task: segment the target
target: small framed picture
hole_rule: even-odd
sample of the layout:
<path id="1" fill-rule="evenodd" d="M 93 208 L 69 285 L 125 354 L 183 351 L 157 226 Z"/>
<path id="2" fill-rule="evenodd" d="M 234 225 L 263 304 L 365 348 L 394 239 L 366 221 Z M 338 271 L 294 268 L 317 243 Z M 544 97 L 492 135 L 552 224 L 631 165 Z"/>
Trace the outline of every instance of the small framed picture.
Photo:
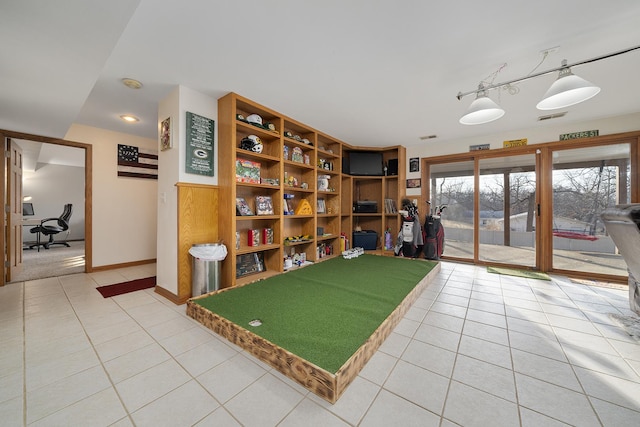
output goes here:
<path id="1" fill-rule="evenodd" d="M 415 179 L 407 179 L 406 182 L 406 188 L 420 188 L 421 186 L 421 179 L 419 178 Z"/>
<path id="2" fill-rule="evenodd" d="M 161 152 L 169 149 L 173 147 L 172 138 L 171 123 L 171 119 L 172 118 L 168 117 L 161 122 L 160 131 L 160 140 Z"/>
<path id="3" fill-rule="evenodd" d="M 236 215 L 239 216 L 250 216 L 254 215 L 254 213 L 250 206 L 248 204 L 245 198 L 241 197 L 237 197 L 236 200 Z"/>
<path id="4" fill-rule="evenodd" d="M 410 158 L 409 167 L 409 171 L 412 172 L 419 172 L 419 158 Z"/>
<path id="5" fill-rule="evenodd" d="M 317 213 L 319 214 L 323 214 L 327 213 L 326 210 L 326 208 L 325 199 L 319 198 L 317 201 Z"/>
<path id="6" fill-rule="evenodd" d="M 256 207 L 256 211 L 257 215 L 274 215 L 274 209 L 272 200 L 271 196 L 255 196 Z"/>

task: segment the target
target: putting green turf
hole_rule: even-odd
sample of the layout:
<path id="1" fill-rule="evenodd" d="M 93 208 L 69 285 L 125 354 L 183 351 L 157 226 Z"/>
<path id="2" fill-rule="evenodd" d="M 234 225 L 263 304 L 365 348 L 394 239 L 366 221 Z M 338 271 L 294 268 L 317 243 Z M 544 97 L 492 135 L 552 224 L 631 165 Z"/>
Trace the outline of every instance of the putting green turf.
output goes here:
<path id="1" fill-rule="evenodd" d="M 436 263 L 427 261 L 379 256 L 366 254 L 354 259 L 346 260 L 340 257 L 335 258 L 227 291 L 194 300 L 194 302 L 312 363 L 334 374 L 396 308 L 416 285 L 433 269 Z M 248 323 L 256 318 L 262 322 L 262 326 L 252 326 Z"/>

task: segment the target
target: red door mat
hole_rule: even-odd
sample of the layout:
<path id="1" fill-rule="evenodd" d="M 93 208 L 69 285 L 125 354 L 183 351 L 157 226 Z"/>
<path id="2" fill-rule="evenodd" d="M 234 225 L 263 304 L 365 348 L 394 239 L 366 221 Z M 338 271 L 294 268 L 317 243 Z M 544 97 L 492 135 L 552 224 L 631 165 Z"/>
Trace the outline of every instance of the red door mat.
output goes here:
<path id="1" fill-rule="evenodd" d="M 105 298 L 145 289 L 154 287 L 156 284 L 156 276 L 151 276 L 153 277 L 144 278 L 120 283 L 116 284 L 98 287 L 96 288 L 102 295 Z"/>

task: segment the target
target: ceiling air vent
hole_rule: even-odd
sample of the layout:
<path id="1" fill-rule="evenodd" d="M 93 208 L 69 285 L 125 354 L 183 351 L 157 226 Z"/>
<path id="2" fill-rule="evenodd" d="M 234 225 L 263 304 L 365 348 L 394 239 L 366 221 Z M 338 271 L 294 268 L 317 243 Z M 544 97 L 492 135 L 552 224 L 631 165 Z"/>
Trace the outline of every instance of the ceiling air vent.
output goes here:
<path id="1" fill-rule="evenodd" d="M 437 138 L 437 135 L 433 134 L 433 135 L 422 136 L 418 139 L 422 140 L 425 140 Z"/>
<path id="2" fill-rule="evenodd" d="M 567 114 L 566 110 L 565 112 L 561 112 L 547 115 L 541 116 L 538 117 L 538 121 L 542 121 L 559 118 L 563 117 Z"/>

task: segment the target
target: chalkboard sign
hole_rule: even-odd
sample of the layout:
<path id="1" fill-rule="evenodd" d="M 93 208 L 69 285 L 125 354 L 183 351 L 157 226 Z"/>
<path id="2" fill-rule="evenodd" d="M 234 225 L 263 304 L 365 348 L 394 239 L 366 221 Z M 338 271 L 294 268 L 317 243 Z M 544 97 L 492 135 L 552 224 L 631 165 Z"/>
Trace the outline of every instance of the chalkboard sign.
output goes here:
<path id="1" fill-rule="evenodd" d="M 214 140 L 214 128 L 215 124 L 214 120 L 189 112 L 186 112 L 186 159 L 185 172 L 188 173 L 209 176 L 214 176 L 214 160 L 213 156 Z"/>

